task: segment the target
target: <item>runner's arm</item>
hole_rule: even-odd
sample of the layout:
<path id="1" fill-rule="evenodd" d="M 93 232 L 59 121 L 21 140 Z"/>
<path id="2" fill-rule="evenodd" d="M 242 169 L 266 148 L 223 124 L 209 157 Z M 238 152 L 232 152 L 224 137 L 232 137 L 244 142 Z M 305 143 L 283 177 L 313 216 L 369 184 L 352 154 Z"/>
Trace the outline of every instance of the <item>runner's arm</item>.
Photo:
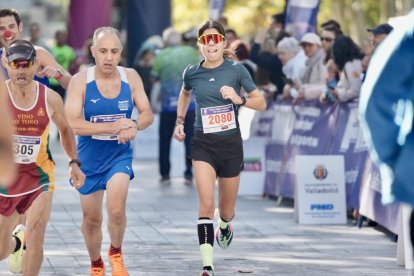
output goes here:
<path id="1" fill-rule="evenodd" d="M 184 131 L 184 123 L 186 114 L 188 110 L 189 105 L 191 101 L 191 92 L 184 89 L 184 86 L 181 90 L 178 101 L 177 108 L 177 115 L 176 128 L 175 126 L 173 137 L 180 142 L 184 141 L 186 135 Z"/>
<path id="2" fill-rule="evenodd" d="M 60 138 L 61 144 L 65 152 L 69 159 L 69 161 L 78 159 L 78 152 L 76 143 L 75 136 L 67 120 L 65 114 L 63 102 L 60 96 L 53 90 L 49 89 L 47 98 L 48 102 L 48 110 L 51 117 L 58 129 L 60 134 Z M 80 169 L 80 165 L 76 162 L 69 162 L 70 171 L 70 175 L 73 182 L 74 187 L 78 189 L 83 186 L 85 180 L 85 176 Z"/>
<path id="3" fill-rule="evenodd" d="M 248 98 L 246 99 L 246 103 L 244 106 L 255 110 L 262 111 L 266 110 L 267 106 L 266 100 L 265 99 L 259 90 L 256 87 L 256 89 L 249 93 L 248 94 Z"/>
<path id="4" fill-rule="evenodd" d="M 43 69 L 37 74 L 41 77 L 45 76 L 49 78 L 53 78 L 57 79 L 61 86 L 66 89 L 68 88 L 68 85 L 71 78 L 71 74 L 64 69 L 56 60 L 53 55 L 43 48 L 39 47 L 36 47 L 36 51 L 39 62 Z"/>
<path id="5" fill-rule="evenodd" d="M 126 69 L 127 71 L 128 79 L 130 83 L 131 87 L 131 91 L 134 104 L 138 110 L 137 127 L 139 130 L 143 130 L 149 126 L 153 123 L 154 117 L 150 104 L 145 92 L 143 85 L 142 80 L 135 70 L 131 69 Z"/>
<path id="6" fill-rule="evenodd" d="M 180 93 L 177 105 L 177 116 L 182 116 L 185 118 L 187 112 L 191 101 L 191 92 L 186 90 L 183 88 L 182 88 Z"/>
<path id="7" fill-rule="evenodd" d="M 69 124 L 65 115 L 64 109 L 63 102 L 61 98 L 54 90 L 48 89 L 48 96 L 47 94 L 49 113 L 52 120 L 55 124 L 60 134 L 61 139 L 60 140 L 63 148 L 69 159 L 78 159 L 77 148 L 75 138 L 75 136 Z"/>
<path id="8" fill-rule="evenodd" d="M 135 127 L 135 123 L 129 119 L 121 119 L 115 122 L 107 123 L 92 123 L 85 120 L 83 116 L 84 99 L 86 88 L 86 75 L 87 71 L 85 70 L 72 77 L 68 87 L 65 108 L 67 118 L 70 125 L 76 135 L 86 136 L 106 134 L 118 134 L 122 129 L 126 129 L 131 127 Z"/>
<path id="9" fill-rule="evenodd" d="M 0 81 L 0 97 L 1 95 L 0 104 L 0 114 L 2 114 L 2 120 L 0 120 L 0 177 L 0 186 L 8 186 L 11 182 L 15 172 L 15 168 L 13 146 L 12 131 L 13 133 L 12 123 L 8 108 L 7 107 L 5 99 L 5 93 L 7 93 L 7 89 L 5 85 L 4 81 Z"/>

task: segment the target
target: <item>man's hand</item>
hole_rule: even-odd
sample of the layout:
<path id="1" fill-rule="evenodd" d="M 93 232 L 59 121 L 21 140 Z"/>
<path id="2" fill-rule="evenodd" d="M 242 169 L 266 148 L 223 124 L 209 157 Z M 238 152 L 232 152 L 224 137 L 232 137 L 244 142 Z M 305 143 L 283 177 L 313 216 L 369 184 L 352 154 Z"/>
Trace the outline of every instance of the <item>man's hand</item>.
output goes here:
<path id="1" fill-rule="evenodd" d="M 124 144 L 135 139 L 135 137 L 137 130 L 135 123 L 134 122 L 134 126 L 127 129 L 122 129 L 118 135 L 118 143 L 120 144 Z"/>
<path id="2" fill-rule="evenodd" d="M 61 78 L 63 74 L 60 69 L 55 68 L 48 66 L 46 66 L 39 72 L 36 74 L 40 77 L 45 77 L 59 79 Z"/>
<path id="3" fill-rule="evenodd" d="M 173 137 L 178 141 L 180 142 L 184 141 L 186 135 L 184 131 L 184 125 L 182 124 L 177 124 L 175 128 Z"/>
<path id="4" fill-rule="evenodd" d="M 135 128 L 136 130 L 136 123 L 131 119 L 126 118 L 122 118 L 118 120 L 114 122 L 113 121 L 111 128 L 110 133 L 115 134 L 120 134 L 121 131 L 124 130 L 131 128 Z"/>
<path id="5" fill-rule="evenodd" d="M 86 177 L 79 167 L 78 164 L 74 163 L 70 165 L 70 175 L 72 180 L 72 184 L 75 189 L 77 189 L 81 188 L 84 184 Z"/>

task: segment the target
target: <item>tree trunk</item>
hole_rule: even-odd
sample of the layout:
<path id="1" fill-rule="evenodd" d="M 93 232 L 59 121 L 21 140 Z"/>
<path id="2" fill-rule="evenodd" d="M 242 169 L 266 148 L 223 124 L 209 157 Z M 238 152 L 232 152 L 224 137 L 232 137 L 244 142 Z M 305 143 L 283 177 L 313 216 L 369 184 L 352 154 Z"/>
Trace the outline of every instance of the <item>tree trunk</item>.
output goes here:
<path id="1" fill-rule="evenodd" d="M 365 14 L 363 10 L 362 9 L 362 1 L 360 0 L 353 0 L 352 3 L 351 10 L 352 8 L 353 18 L 354 20 L 351 21 L 352 27 L 351 25 L 353 37 L 358 41 L 354 41 L 358 44 L 361 45 L 363 40 L 367 38 L 366 27 L 365 29 L 366 23 Z M 361 26 L 365 26 L 364 27 L 361 28 Z"/>
<path id="2" fill-rule="evenodd" d="M 414 0 L 404 0 L 402 4 L 402 15 L 404 15 L 408 14 L 411 10 L 412 9 L 414 8 Z"/>
<path id="3" fill-rule="evenodd" d="M 396 16 L 396 1 L 382 0 L 380 2 L 380 12 L 381 10 L 380 23 L 382 23 L 387 22 L 390 17 L 392 17 Z"/>

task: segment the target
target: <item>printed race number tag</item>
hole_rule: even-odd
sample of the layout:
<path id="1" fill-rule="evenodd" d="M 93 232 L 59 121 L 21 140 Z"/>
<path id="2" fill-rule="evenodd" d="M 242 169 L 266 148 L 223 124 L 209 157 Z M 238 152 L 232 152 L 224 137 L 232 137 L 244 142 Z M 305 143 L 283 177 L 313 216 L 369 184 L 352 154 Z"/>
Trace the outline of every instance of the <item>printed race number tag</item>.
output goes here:
<path id="1" fill-rule="evenodd" d="M 204 133 L 214 133 L 228 130 L 236 128 L 235 112 L 232 104 L 226 105 L 213 107 L 201 108 L 201 111 L 203 130 Z"/>
<path id="2" fill-rule="evenodd" d="M 95 123 L 105 123 L 114 122 L 122 118 L 126 118 L 126 114 L 113 114 L 111 115 L 99 115 L 91 116 L 90 118 L 90 122 Z M 92 139 L 101 140 L 118 140 L 118 135 L 110 134 L 105 134 L 101 135 L 94 135 L 93 134 Z"/>
<path id="3" fill-rule="evenodd" d="M 27 164 L 36 162 L 38 154 L 40 149 L 41 141 L 41 137 L 14 135 L 14 145 L 15 159 L 15 163 L 22 164 Z"/>

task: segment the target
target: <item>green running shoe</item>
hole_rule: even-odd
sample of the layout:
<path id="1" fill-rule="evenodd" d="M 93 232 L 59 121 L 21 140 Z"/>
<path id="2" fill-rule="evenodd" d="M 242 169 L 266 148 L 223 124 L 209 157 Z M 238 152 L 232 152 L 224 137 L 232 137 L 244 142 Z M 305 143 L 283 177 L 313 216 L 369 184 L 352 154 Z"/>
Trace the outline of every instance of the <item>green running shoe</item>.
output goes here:
<path id="1" fill-rule="evenodd" d="M 226 249 L 229 247 L 232 240 L 234 231 L 233 227 L 229 224 L 226 229 L 223 230 L 218 226 L 216 229 L 215 237 L 218 244 L 222 249 Z"/>
<path id="2" fill-rule="evenodd" d="M 25 226 L 20 224 L 21 225 L 17 225 L 12 234 L 13 237 L 17 240 L 19 240 L 21 245 L 19 249 L 15 252 L 9 255 L 8 259 L 9 271 L 15 274 L 23 273 L 22 272 L 22 258 L 25 251 Z"/>

